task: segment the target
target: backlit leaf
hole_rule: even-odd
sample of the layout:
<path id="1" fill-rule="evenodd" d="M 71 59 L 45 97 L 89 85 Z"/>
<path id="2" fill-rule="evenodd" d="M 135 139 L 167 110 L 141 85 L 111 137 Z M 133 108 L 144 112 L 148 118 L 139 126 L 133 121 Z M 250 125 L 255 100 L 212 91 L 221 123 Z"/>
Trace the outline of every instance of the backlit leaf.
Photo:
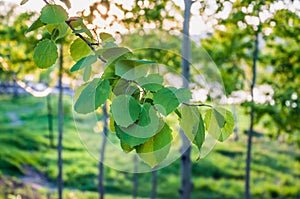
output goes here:
<path id="1" fill-rule="evenodd" d="M 53 31 L 57 30 L 55 31 L 57 31 L 57 35 L 56 39 L 59 39 L 64 37 L 67 33 L 68 29 L 68 25 L 64 23 L 56 25 L 55 24 L 51 24 L 46 26 L 46 28 L 50 34 L 53 34 Z"/>
<path id="2" fill-rule="evenodd" d="M 145 138 L 135 137 L 130 135 L 123 131 L 122 130 L 115 122 L 115 127 L 116 133 L 119 138 L 121 141 L 121 146 L 123 145 L 124 148 L 123 149 L 125 148 L 125 152 L 127 150 L 128 152 L 129 148 L 131 148 L 137 146 L 146 142 L 150 138 Z"/>
<path id="3" fill-rule="evenodd" d="M 200 113 L 197 107 L 185 106 L 184 105 L 181 112 L 181 116 L 180 125 L 181 127 L 188 139 L 196 145 L 199 150 L 200 151 L 205 138 L 205 133 L 204 122 Z"/>
<path id="4" fill-rule="evenodd" d="M 91 65 L 87 65 L 84 70 L 83 79 L 85 82 L 89 80 L 92 72 L 92 68 Z"/>
<path id="5" fill-rule="evenodd" d="M 172 139 L 172 132 L 168 125 L 164 123 L 164 126 L 155 136 L 151 137 L 148 141 L 141 145 L 137 146 L 136 150 L 140 158 L 147 164 L 153 168 L 163 161 L 167 156 L 170 150 Z"/>
<path id="6" fill-rule="evenodd" d="M 74 107 L 75 111 L 79 113 L 86 114 L 91 112 L 95 110 L 103 104 L 109 98 L 110 90 L 109 81 L 98 78 L 95 78 L 83 89 L 76 102 Z"/>
<path id="7" fill-rule="evenodd" d="M 214 109 L 210 109 L 206 112 L 204 122 L 205 120 L 206 129 L 214 138 L 220 141 L 223 141 L 229 137 L 233 131 L 234 121 L 234 119 L 230 111 L 227 110 L 223 108 L 212 108 Z"/>
<path id="8" fill-rule="evenodd" d="M 192 94 L 190 90 L 186 88 L 182 88 L 175 90 L 175 94 L 179 102 L 180 103 L 189 102 L 190 100 L 191 98 L 192 100 Z"/>
<path id="9" fill-rule="evenodd" d="M 90 48 L 82 39 L 78 38 L 71 44 L 70 48 L 70 52 L 72 57 L 74 61 L 77 61 L 84 57 L 85 57 L 91 54 L 92 52 L 92 50 Z"/>
<path id="10" fill-rule="evenodd" d="M 40 18 L 43 23 L 50 24 L 58 24 L 63 23 L 68 19 L 68 15 L 67 13 L 62 6 L 58 5 L 54 5 L 48 4 L 42 9 Z"/>
<path id="11" fill-rule="evenodd" d="M 111 48 L 104 48 L 97 50 L 97 55 L 99 55 L 103 57 L 103 58 L 107 60 L 112 59 L 114 60 L 130 52 L 129 49 L 122 47 L 113 47 Z"/>
<path id="12" fill-rule="evenodd" d="M 33 31 L 45 25 L 40 19 L 39 17 L 37 20 L 33 22 L 33 23 L 26 31 L 26 33 Z"/>
<path id="13" fill-rule="evenodd" d="M 117 75 L 124 79 L 131 80 L 135 80 L 142 77 L 146 76 L 148 72 L 149 66 L 146 64 L 153 64 L 154 62 L 139 60 L 118 60 L 120 61 L 116 62 L 115 71 L 116 75 Z"/>
<path id="14" fill-rule="evenodd" d="M 87 66 L 91 66 L 93 64 L 97 61 L 97 56 L 91 55 L 88 56 L 81 59 L 74 65 L 72 67 L 70 70 L 72 72 L 79 70 Z"/>
<path id="15" fill-rule="evenodd" d="M 145 89 L 149 91 L 153 91 L 155 92 L 159 90 L 163 87 L 163 77 L 158 74 L 151 74 L 146 77 L 142 77 L 136 80 L 139 85 Z"/>
<path id="16" fill-rule="evenodd" d="M 127 128 L 121 127 L 120 128 L 122 131 L 131 136 L 138 138 L 149 138 L 156 134 L 159 130 L 160 129 L 162 128 L 160 119 L 157 114 L 156 110 L 154 108 L 151 104 L 147 103 L 144 103 L 142 107 L 139 119 L 136 123 L 134 123 L 128 127 Z"/>
<path id="17" fill-rule="evenodd" d="M 57 47 L 54 41 L 48 40 L 50 39 L 46 39 L 38 43 L 34 50 L 33 60 L 38 67 L 43 69 L 46 68 L 51 67 L 56 61 L 58 57 Z"/>
<path id="18" fill-rule="evenodd" d="M 153 99 L 155 106 L 159 112 L 165 116 L 176 110 L 179 105 L 179 102 L 176 96 L 172 90 L 174 89 L 167 87 L 159 90 L 158 92 L 153 95 Z"/>
<path id="19" fill-rule="evenodd" d="M 126 95 L 119 95 L 113 100 L 111 106 L 111 110 L 113 117 L 115 121 L 118 125 L 126 128 L 127 127 L 135 122 L 138 118 L 141 111 L 141 109 L 140 105 L 132 96 Z"/>
<path id="20" fill-rule="evenodd" d="M 111 35 L 107 33 L 103 32 L 101 33 L 100 34 L 100 38 L 102 41 L 103 42 L 108 43 L 106 42 L 111 42 L 115 41 L 115 40 L 112 35 Z"/>

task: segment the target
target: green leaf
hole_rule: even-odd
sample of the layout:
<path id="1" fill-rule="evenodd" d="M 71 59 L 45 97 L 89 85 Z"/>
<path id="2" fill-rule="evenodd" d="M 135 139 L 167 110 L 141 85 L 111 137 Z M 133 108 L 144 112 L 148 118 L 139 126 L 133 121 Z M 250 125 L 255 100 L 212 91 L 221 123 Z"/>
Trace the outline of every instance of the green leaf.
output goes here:
<path id="1" fill-rule="evenodd" d="M 68 25 L 64 23 L 56 25 L 55 24 L 51 24 L 46 26 L 46 28 L 50 34 L 53 34 L 54 31 L 57 31 L 57 35 L 56 39 L 59 39 L 64 37 L 67 33 L 68 29 Z"/>
<path id="2" fill-rule="evenodd" d="M 92 53 L 92 50 L 90 48 L 82 39 L 78 38 L 71 44 L 70 48 L 70 52 L 72 57 L 74 61 L 77 61 L 84 57 L 85 57 Z"/>
<path id="3" fill-rule="evenodd" d="M 71 25 L 75 28 L 79 26 L 82 26 L 83 24 L 83 18 L 79 17 L 70 17 L 69 20 Z"/>
<path id="4" fill-rule="evenodd" d="M 113 42 L 106 42 L 103 46 L 104 49 L 115 48 L 119 46 Z"/>
<path id="5" fill-rule="evenodd" d="M 116 75 L 117 75 L 124 79 L 129 80 L 134 80 L 138 79 L 147 75 L 149 67 L 148 64 L 153 64 L 154 62 L 139 60 L 120 60 L 116 62 L 115 71 Z"/>
<path id="6" fill-rule="evenodd" d="M 115 121 L 118 125 L 126 128 L 127 127 L 135 122 L 138 118 L 141 111 L 141 109 L 140 105 L 132 96 L 126 95 L 119 95 L 112 101 L 111 108 L 112 114 Z"/>
<path id="7" fill-rule="evenodd" d="M 163 161 L 167 156 L 170 150 L 172 139 L 172 132 L 168 125 L 164 123 L 164 126 L 156 135 L 152 137 L 146 142 L 136 147 L 136 150 L 140 158 L 147 164 L 153 168 Z"/>
<path id="8" fill-rule="evenodd" d="M 92 72 L 92 68 L 91 65 L 87 65 L 85 68 L 83 76 L 83 79 L 85 82 L 89 80 Z"/>
<path id="9" fill-rule="evenodd" d="M 122 148 L 124 152 L 128 153 L 132 151 L 133 150 L 135 149 L 123 141 L 121 139 L 120 145 L 121 143 L 121 148 Z"/>
<path id="10" fill-rule="evenodd" d="M 114 59 L 114 60 L 130 52 L 127 48 L 121 47 L 114 47 L 110 48 L 104 48 L 97 50 L 97 55 L 99 55 L 103 57 L 103 58 L 107 60 L 110 59 Z"/>
<path id="11" fill-rule="evenodd" d="M 123 79 L 119 79 L 115 85 L 113 91 L 113 92 L 116 96 L 124 94 L 129 95 L 131 95 L 137 91 L 139 92 L 139 88 L 134 84 L 128 81 Z"/>
<path id="12" fill-rule="evenodd" d="M 114 42 L 115 40 L 112 35 L 111 35 L 107 33 L 104 32 L 100 33 L 100 39 L 103 40 L 101 41 L 106 43 L 109 42 Z"/>
<path id="13" fill-rule="evenodd" d="M 72 72 L 79 70 L 87 66 L 91 66 L 93 64 L 97 61 L 97 56 L 94 55 L 90 55 L 81 59 L 74 65 L 72 67 L 70 70 Z"/>
<path id="14" fill-rule="evenodd" d="M 54 5 L 48 4 L 42 9 L 40 18 L 43 23 L 50 24 L 58 24 L 63 23 L 68 19 L 68 15 L 67 13 L 62 6 L 58 5 Z"/>
<path id="15" fill-rule="evenodd" d="M 98 78 L 95 78 L 83 89 L 76 102 L 74 107 L 75 111 L 79 113 L 86 114 L 91 112 L 95 110 L 103 104 L 104 104 L 107 99 L 109 98 L 110 90 L 109 81 Z"/>
<path id="16" fill-rule="evenodd" d="M 70 9 L 71 7 L 71 2 L 68 0 L 59 0 L 64 3 L 67 7 L 68 8 Z"/>
<path id="17" fill-rule="evenodd" d="M 181 88 L 176 90 L 174 91 L 176 92 L 174 92 L 179 102 L 180 103 L 189 102 L 190 100 L 191 98 L 192 100 L 192 94 L 190 90 L 186 88 Z"/>
<path id="18" fill-rule="evenodd" d="M 121 145 L 124 151 L 129 151 L 129 149 L 144 143 L 148 140 L 150 139 L 148 138 L 142 138 L 136 137 L 129 135 L 125 132 L 115 123 L 115 126 L 116 134 L 121 141 Z"/>
<path id="19" fill-rule="evenodd" d="M 82 29 L 86 30 L 85 34 L 88 36 L 89 36 L 89 38 L 93 40 L 94 38 L 93 34 L 91 32 L 84 23 L 82 23 L 81 28 Z"/>
<path id="20" fill-rule="evenodd" d="M 180 126 L 189 140 L 195 144 L 199 150 L 200 152 L 203 143 L 205 139 L 205 133 L 204 122 L 200 113 L 197 107 L 185 106 L 183 106 L 181 114 Z"/>
<path id="21" fill-rule="evenodd" d="M 37 20 L 33 22 L 33 23 L 26 31 L 26 33 L 33 31 L 45 25 L 40 19 L 39 17 Z"/>
<path id="22" fill-rule="evenodd" d="M 109 66 L 111 67 L 106 67 L 103 74 L 103 78 L 109 80 L 114 80 L 116 78 L 115 73 L 115 67 L 113 66 Z"/>
<path id="23" fill-rule="evenodd" d="M 75 92 L 73 100 L 76 101 L 77 101 L 82 91 L 87 87 L 89 83 L 85 83 L 81 85 L 75 90 Z"/>
<path id="24" fill-rule="evenodd" d="M 22 0 L 20 3 L 20 5 L 23 5 L 29 1 L 30 0 Z"/>
<path id="25" fill-rule="evenodd" d="M 136 80 L 139 85 L 145 89 L 149 91 L 157 92 L 158 90 L 162 89 L 163 85 L 162 87 L 163 81 L 163 77 L 158 74 L 151 74 L 146 77 L 142 77 Z"/>
<path id="26" fill-rule="evenodd" d="M 149 138 L 156 134 L 159 130 L 160 129 L 162 128 L 160 118 L 159 118 L 157 113 L 153 106 L 152 107 L 150 103 L 145 103 L 142 107 L 140 116 L 137 122 L 133 124 L 126 128 L 122 127 L 120 127 L 121 130 L 127 134 L 134 137 L 139 138 Z"/>
<path id="27" fill-rule="evenodd" d="M 179 105 L 179 102 L 176 95 L 174 94 L 173 89 L 172 87 L 168 87 L 160 89 L 157 93 L 156 92 L 153 96 L 153 99 L 155 106 L 159 112 L 165 116 L 176 110 Z"/>
<path id="28" fill-rule="evenodd" d="M 38 43 L 34 50 L 33 60 L 38 67 L 44 69 L 49 67 L 53 65 L 56 61 L 58 57 L 57 47 L 54 41 L 48 40 L 50 39 L 46 39 Z"/>
<path id="29" fill-rule="evenodd" d="M 230 111 L 227 110 L 223 108 L 212 108 L 214 109 L 210 109 L 206 112 L 204 122 L 205 120 L 206 129 L 214 138 L 222 142 L 223 141 L 229 137 L 233 131 L 234 123 L 234 119 Z"/>

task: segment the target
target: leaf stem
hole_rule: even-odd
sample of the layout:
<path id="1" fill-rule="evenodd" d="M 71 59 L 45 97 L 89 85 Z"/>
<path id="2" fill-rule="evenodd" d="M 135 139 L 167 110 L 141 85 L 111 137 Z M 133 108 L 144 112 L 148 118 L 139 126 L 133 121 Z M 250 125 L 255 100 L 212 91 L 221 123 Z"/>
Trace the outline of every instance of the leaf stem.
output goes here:
<path id="1" fill-rule="evenodd" d="M 51 4 L 46 0 L 42 0 L 48 5 Z"/>

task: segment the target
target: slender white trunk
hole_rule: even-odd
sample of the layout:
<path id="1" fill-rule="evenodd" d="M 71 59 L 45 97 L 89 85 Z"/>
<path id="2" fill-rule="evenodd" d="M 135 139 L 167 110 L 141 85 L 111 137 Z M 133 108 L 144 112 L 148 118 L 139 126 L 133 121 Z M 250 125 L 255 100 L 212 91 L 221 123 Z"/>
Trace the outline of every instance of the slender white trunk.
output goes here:
<path id="1" fill-rule="evenodd" d="M 187 88 L 189 87 L 190 75 L 190 66 L 191 48 L 191 44 L 189 36 L 189 31 L 190 27 L 189 26 L 191 13 L 191 9 L 192 1 L 190 0 L 184 0 L 185 4 L 184 17 L 183 31 L 182 42 L 182 49 L 181 53 L 182 59 L 182 69 L 183 83 L 183 87 Z M 192 175 L 191 173 L 192 167 L 190 155 L 191 151 L 191 147 L 188 138 L 187 138 L 182 130 L 180 130 L 180 134 L 182 139 L 182 147 L 183 153 L 181 159 L 181 179 L 180 198 L 183 199 L 191 199 L 192 186 L 193 188 L 191 179 Z"/>

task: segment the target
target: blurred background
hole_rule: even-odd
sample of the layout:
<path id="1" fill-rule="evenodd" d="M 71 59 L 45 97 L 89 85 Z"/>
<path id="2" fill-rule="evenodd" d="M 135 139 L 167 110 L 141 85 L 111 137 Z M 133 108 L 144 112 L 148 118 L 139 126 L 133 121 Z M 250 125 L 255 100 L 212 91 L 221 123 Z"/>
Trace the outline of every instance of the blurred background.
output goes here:
<path id="1" fill-rule="evenodd" d="M 213 150 L 204 158 L 197 161 L 197 150 L 192 149 L 192 177 L 193 185 L 192 198 L 201 199 L 223 198 L 239 199 L 244 197 L 247 150 L 249 146 L 249 128 L 253 123 L 252 144 L 251 175 L 250 182 L 252 198 L 273 198 L 300 199 L 300 36 L 300 1 L 250 1 L 228 0 L 196 1 L 190 7 L 191 16 L 188 20 L 190 27 L 189 33 L 192 41 L 191 50 L 191 63 L 196 66 L 214 62 L 222 78 L 226 95 L 220 96 L 220 103 L 233 113 L 235 120 L 234 134 L 225 142 L 216 144 Z M 29 1 L 26 5 L 20 6 L 21 0 L 0 0 L 0 198 L 6 198 L 57 198 L 57 145 L 59 124 L 58 113 L 63 111 L 63 164 L 64 198 L 98 198 L 99 182 L 99 162 L 90 153 L 82 139 L 83 134 L 89 138 L 88 147 L 94 147 L 100 154 L 101 142 L 96 138 L 102 135 L 103 125 L 93 126 L 77 117 L 75 126 L 73 111 L 73 101 L 74 91 L 82 82 L 78 75 L 71 73 L 70 69 L 75 63 L 68 50 L 75 36 L 71 35 L 65 39 L 62 56 L 64 60 L 62 80 L 63 100 L 62 110 L 58 109 L 59 79 L 58 63 L 46 70 L 37 69 L 32 59 L 34 48 L 41 38 L 47 37 L 47 31 L 37 30 L 27 33 L 26 31 L 37 18 L 41 8 L 45 5 L 44 1 Z M 71 5 L 69 10 L 62 1 L 54 1 L 66 8 L 71 16 L 81 16 L 93 34 L 104 32 L 112 34 L 116 39 L 119 45 L 134 49 L 149 47 L 156 48 L 149 51 L 135 51 L 138 58 L 158 61 L 180 73 L 181 57 L 173 55 L 181 53 L 183 23 L 186 19 L 184 13 L 187 0 L 113 0 L 91 0 L 87 1 L 70 1 Z M 179 197 L 180 181 L 180 158 L 168 166 L 155 172 L 136 174 L 116 170 L 104 165 L 104 176 L 105 198 L 157 198 L 170 199 Z M 209 92 L 197 79 L 197 70 L 190 70 L 193 83 L 193 97 L 204 102 L 208 97 Z M 113 156 L 113 151 L 107 150 L 105 156 Z M 99 110 L 99 122 L 103 116 Z M 76 126 L 80 125 L 80 134 Z M 254 118 L 250 120 L 253 112 Z"/>

